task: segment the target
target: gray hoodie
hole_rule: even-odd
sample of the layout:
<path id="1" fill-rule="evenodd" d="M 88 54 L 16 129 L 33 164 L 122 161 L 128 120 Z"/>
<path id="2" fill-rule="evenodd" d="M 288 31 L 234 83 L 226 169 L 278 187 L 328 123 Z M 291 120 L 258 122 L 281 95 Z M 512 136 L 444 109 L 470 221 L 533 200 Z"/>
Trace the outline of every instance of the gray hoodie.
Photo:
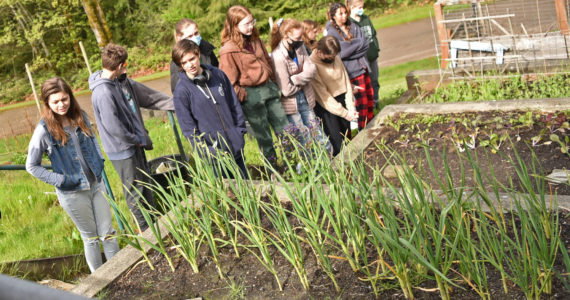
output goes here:
<path id="1" fill-rule="evenodd" d="M 118 80 L 112 80 L 101 77 L 102 71 L 98 71 L 89 76 L 89 87 L 92 92 L 92 102 L 98 129 L 104 150 L 112 161 L 126 159 L 132 156 L 139 144 L 148 150 L 152 150 L 152 143 L 144 126 L 140 107 L 157 110 L 174 110 L 172 98 L 160 92 L 156 91 L 128 78 L 123 84 L 133 100 L 131 106 L 128 102 Z"/>

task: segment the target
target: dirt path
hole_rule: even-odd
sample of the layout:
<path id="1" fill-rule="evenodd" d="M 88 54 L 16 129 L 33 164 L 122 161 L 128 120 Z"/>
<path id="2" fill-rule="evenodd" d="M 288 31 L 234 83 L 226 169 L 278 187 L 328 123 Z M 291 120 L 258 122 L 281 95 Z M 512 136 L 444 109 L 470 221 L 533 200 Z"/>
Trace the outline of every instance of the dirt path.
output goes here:
<path id="1" fill-rule="evenodd" d="M 399 64 L 407 62 L 436 56 L 435 42 L 430 19 L 429 18 L 381 29 L 377 31 L 381 51 L 378 59 L 380 68 Z"/>
<path id="2" fill-rule="evenodd" d="M 400 64 L 406 62 L 431 57 L 436 55 L 435 47 L 431 23 L 429 19 L 424 19 L 388 28 L 378 30 L 378 34 L 381 50 L 379 58 L 379 66 L 383 67 Z M 40 119 L 40 115 L 35 105 L 6 111 L 0 112 L 0 138 L 8 137 L 26 133 L 31 133 Z M 154 89 L 165 93 L 171 95 L 170 88 L 169 77 L 162 78 L 145 82 L 145 84 Z M 81 106 L 94 121 L 90 93 L 77 97 Z"/>
<path id="3" fill-rule="evenodd" d="M 0 113 L 0 138 L 8 137 L 32 132 L 40 119 L 40 115 L 36 106 L 34 105 L 1 112 Z M 144 84 L 154 89 L 171 96 L 169 76 L 158 79 L 144 82 Z M 82 109 L 86 111 L 92 122 L 94 122 L 94 117 L 90 93 L 79 96 L 76 97 Z"/>

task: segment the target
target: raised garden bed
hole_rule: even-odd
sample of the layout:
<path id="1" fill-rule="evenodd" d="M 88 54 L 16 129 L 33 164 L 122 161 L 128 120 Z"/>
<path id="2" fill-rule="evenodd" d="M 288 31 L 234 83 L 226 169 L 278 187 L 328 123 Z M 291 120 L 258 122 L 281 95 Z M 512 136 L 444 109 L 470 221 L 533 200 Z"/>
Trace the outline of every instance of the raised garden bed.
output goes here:
<path id="1" fill-rule="evenodd" d="M 420 70 L 407 73 L 406 78 L 408 91 L 398 100 L 398 104 L 411 103 L 435 103 L 502 100 L 531 99 L 560 98 L 568 96 L 569 71 L 568 60 L 562 62 L 528 63 L 521 65 L 519 70 L 512 68 L 503 73 L 498 73 L 492 70 L 487 70 L 482 73 L 453 72 L 449 70 Z"/>
<path id="2" fill-rule="evenodd" d="M 495 111 L 433 115 L 401 113 L 386 119 L 381 126 L 374 128 L 376 137 L 364 151 L 366 160 L 372 162 L 370 167 L 391 169 L 388 165 L 399 165 L 402 158 L 406 160 L 406 164 L 419 168 L 430 168 L 426 158 L 426 150 L 432 160 L 433 165 L 438 166 L 441 176 L 444 170 L 440 167 L 445 166 L 450 167 L 451 175 L 458 185 L 464 180 L 463 185 L 471 187 L 477 185 L 472 166 L 468 162 L 468 154 L 477 159 L 477 167 L 493 176 L 501 184 L 508 187 L 511 180 L 520 189 L 520 182 L 517 176 L 517 167 L 518 161 L 526 166 L 533 176 L 544 178 L 556 170 L 570 169 L 570 110 L 554 112 L 519 111 L 503 112 Z M 556 194 L 570 195 L 570 179 L 566 179 L 566 184 L 551 184 L 552 192 Z M 426 172 L 429 186 L 435 187 L 439 184 L 435 178 Z M 486 179 L 486 189 L 492 188 Z"/>
<path id="3" fill-rule="evenodd" d="M 194 273 L 192 269 L 182 257 L 176 255 L 174 250 L 169 250 L 169 255 L 173 256 L 173 262 L 176 270 L 172 271 L 166 260 L 163 256 L 154 251 L 149 254 L 155 269 L 151 270 L 147 264 L 143 263 L 136 266 L 120 277 L 98 296 L 103 299 L 190 299 L 200 297 L 204 299 L 405 299 L 404 294 L 398 288 L 398 281 L 394 278 L 385 280 L 380 285 L 381 292 L 375 297 L 369 282 L 361 280 L 366 275 L 353 272 L 348 262 L 341 259 L 333 260 L 334 273 L 341 290 L 337 292 L 327 275 L 322 272 L 309 247 L 304 247 L 303 251 L 307 256 L 305 265 L 311 285 L 310 290 L 304 290 L 291 264 L 279 254 L 276 249 L 271 249 L 271 255 L 275 258 L 274 262 L 283 284 L 283 290 L 280 291 L 272 274 L 264 268 L 253 254 L 243 251 L 240 258 L 236 258 L 235 253 L 230 247 L 222 248 L 219 254 L 219 260 L 226 278 L 220 280 L 218 269 L 212 261 L 207 247 L 202 248 L 199 255 L 200 273 Z M 508 283 L 510 289 L 508 294 L 504 294 L 500 273 L 495 271 L 487 264 L 488 270 L 486 275 L 489 286 L 489 298 L 494 299 L 523 299 L 524 295 L 512 282 Z M 414 286 L 413 292 L 416 299 L 441 299 L 435 280 L 424 280 L 417 277 L 412 279 Z M 452 299 L 482 299 L 464 282 L 458 287 L 453 287 L 450 293 Z M 568 299 L 570 293 L 560 280 L 555 279 L 553 288 L 554 294 L 548 299 Z M 570 241 L 570 215 L 564 214 L 561 220 L 561 240 Z M 565 272 L 564 264 L 560 256 L 556 263 L 556 272 Z M 377 259 L 372 254 L 377 254 L 371 251 L 371 261 Z"/>
<path id="4" fill-rule="evenodd" d="M 371 168 L 379 159 L 378 145 L 388 145 L 399 152 L 423 150 L 412 138 L 425 130 L 419 118 L 413 120 L 415 125 L 401 124 L 398 131 L 390 124 L 399 122 L 394 111 L 409 113 L 402 120 L 412 119 L 411 112 L 430 115 L 424 111 L 457 112 L 457 105 L 388 107 L 346 149 L 332 164 L 326 159 L 302 160 L 302 175 L 296 175 L 295 168 L 287 168 L 289 182 L 280 176 L 271 184 L 242 181 L 222 182 L 198 164 L 189 169 L 194 182 L 185 185 L 180 181 L 172 182 L 168 194 L 171 212 L 153 227 L 156 236 L 165 237 L 164 242 L 154 243 L 147 260 L 126 269 L 98 296 L 110 299 L 148 297 L 172 299 L 199 297 L 208 298 L 300 299 L 319 298 L 373 299 L 415 297 L 420 299 L 541 298 L 564 299 L 570 297 L 567 274 L 570 267 L 567 246 L 570 236 L 569 214 L 565 209 L 559 209 L 557 200 L 568 206 L 568 196 L 554 196 L 564 188 L 552 189 L 534 175 L 545 175 L 523 167 L 531 164 L 526 158 L 510 163 L 496 161 L 486 165 L 508 170 L 510 166 L 523 171 L 512 177 L 514 184 L 496 180 L 465 180 L 460 186 L 439 183 L 451 178 L 464 178 L 449 167 L 451 154 L 432 169 L 426 168 L 437 184 L 428 184 L 430 179 L 419 167 L 429 164 L 419 162 L 411 169 L 408 161 L 394 161 L 399 167 L 395 178 L 386 178 L 383 168 Z M 506 144 L 496 145 L 489 130 L 494 130 L 500 142 L 501 129 L 517 129 L 521 144 L 542 132 L 523 131 L 524 119 L 533 120 L 533 129 L 557 119 L 551 133 L 567 134 L 568 101 L 559 100 L 548 102 L 530 101 L 500 104 L 484 103 L 469 106 L 471 111 L 504 111 L 498 114 L 491 112 L 454 117 L 455 130 L 446 131 L 452 119 L 441 125 L 432 138 L 428 132 L 417 136 L 434 148 L 432 158 L 440 157 L 441 150 L 465 147 L 470 128 L 476 131 L 473 121 L 480 125 L 477 137 L 487 129 L 489 143 L 477 139 L 478 147 L 459 152 L 458 156 L 480 149 L 494 156 L 506 149 Z M 560 152 L 559 162 L 568 164 L 567 156 L 554 142 L 536 147 L 549 148 L 550 158 Z M 143 236 L 131 235 L 131 243 L 141 245 L 150 239 L 148 230 Z M 507 115 L 521 124 L 494 118 Z M 513 107 L 524 110 L 523 114 L 509 115 Z M 105 276 L 96 272 L 89 281 L 98 281 Z M 493 205 L 492 197 L 500 197 L 502 205 Z M 412 152 L 406 155 L 420 161 L 420 154 Z M 484 120 L 496 120 L 492 125 L 483 126 Z M 401 134 L 412 134 L 403 141 Z M 466 158 L 467 166 L 475 160 Z M 487 167 L 481 173 L 489 174 Z M 439 140 L 442 147 L 435 148 Z"/>

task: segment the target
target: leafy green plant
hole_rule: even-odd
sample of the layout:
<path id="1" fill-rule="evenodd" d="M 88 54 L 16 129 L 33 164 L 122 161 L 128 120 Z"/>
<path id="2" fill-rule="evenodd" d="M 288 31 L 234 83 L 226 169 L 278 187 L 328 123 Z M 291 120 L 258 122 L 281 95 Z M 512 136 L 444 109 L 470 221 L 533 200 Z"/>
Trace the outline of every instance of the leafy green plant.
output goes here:
<path id="1" fill-rule="evenodd" d="M 555 98 L 566 97 L 570 91 L 570 77 L 566 74 L 558 74 L 554 75 L 542 75 L 531 81 L 526 78 L 522 75 L 495 78 L 492 76 L 488 78 L 478 78 L 472 81 L 462 80 L 437 88 L 432 95 L 415 100 L 420 102 L 431 103 L 456 102 L 487 101 L 494 100 L 521 99 L 532 99 Z"/>

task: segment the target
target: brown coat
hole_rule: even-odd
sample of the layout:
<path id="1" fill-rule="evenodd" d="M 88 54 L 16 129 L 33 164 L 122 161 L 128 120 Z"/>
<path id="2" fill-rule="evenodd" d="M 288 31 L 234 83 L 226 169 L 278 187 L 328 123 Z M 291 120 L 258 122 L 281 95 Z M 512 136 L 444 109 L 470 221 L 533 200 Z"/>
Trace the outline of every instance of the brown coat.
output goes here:
<path id="1" fill-rule="evenodd" d="M 332 64 L 323 63 L 317 55 L 317 51 L 313 51 L 310 57 L 311 61 L 315 64 L 317 71 L 314 80 L 311 82 L 316 95 L 317 102 L 324 108 L 331 113 L 340 117 L 345 118 L 349 110 L 355 111 L 354 97 L 352 91 L 352 86 L 347 72 L 341 60 L 337 54 Z M 345 100 L 346 108 L 345 108 L 333 98 L 342 94 L 345 93 Z"/>
<path id="2" fill-rule="evenodd" d="M 310 83 L 314 77 L 316 72 L 316 67 L 310 59 L 304 47 L 299 47 L 296 51 L 298 66 L 289 56 L 282 40 L 277 47 L 272 53 L 273 64 L 275 72 L 276 81 L 280 88 L 282 93 L 281 100 L 284 110 L 287 115 L 298 113 L 296 97 L 296 93 L 303 89 L 310 108 L 313 109 L 315 105 L 315 93 Z"/>
<path id="3" fill-rule="evenodd" d="M 252 53 L 246 49 L 241 49 L 234 43 L 231 40 L 224 43 L 220 50 L 220 59 L 219 68 L 225 72 L 234 88 L 240 102 L 244 102 L 248 95 L 244 87 L 254 87 L 264 84 L 270 80 L 274 80 L 274 76 L 270 61 L 270 58 L 261 40 L 257 39 L 251 43 L 255 53 Z"/>

